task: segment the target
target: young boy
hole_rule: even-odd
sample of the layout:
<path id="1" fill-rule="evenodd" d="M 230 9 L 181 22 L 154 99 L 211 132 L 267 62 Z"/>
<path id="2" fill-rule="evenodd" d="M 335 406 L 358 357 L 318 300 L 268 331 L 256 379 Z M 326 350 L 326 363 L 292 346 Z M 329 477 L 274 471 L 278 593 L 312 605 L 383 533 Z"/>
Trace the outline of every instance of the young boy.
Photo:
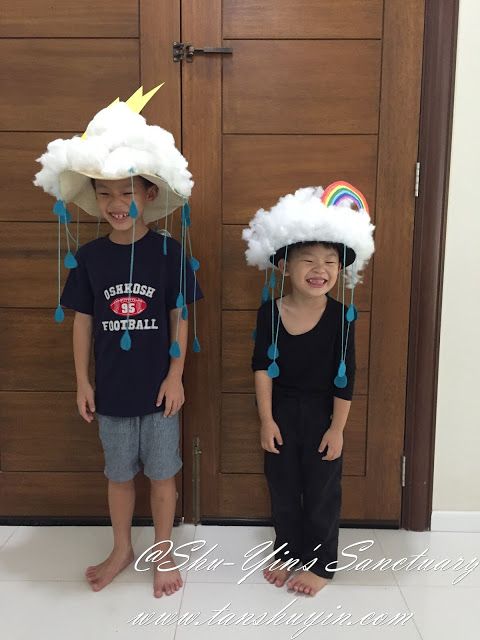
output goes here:
<path id="1" fill-rule="evenodd" d="M 98 152 L 105 134 L 109 152 L 125 154 L 125 148 L 131 145 L 119 178 L 102 177 L 103 167 L 94 169 L 97 177 L 92 178 L 88 167 L 75 167 L 74 186 L 82 188 L 68 198 L 93 215 L 101 215 L 111 226 L 110 234 L 81 246 L 76 255 L 76 267 L 71 269 L 60 300 L 61 304 L 74 310 L 73 345 L 77 386 L 77 405 L 81 416 L 90 424 L 97 416 L 105 460 L 105 474 L 108 479 L 108 499 L 113 531 L 113 550 L 104 562 L 87 568 L 85 575 L 94 592 L 102 589 L 135 559 L 130 535 L 135 501 L 134 477 L 141 468 L 150 480 L 152 513 L 156 542 L 170 540 L 176 505 L 175 476 L 182 466 L 179 450 L 179 411 L 185 400 L 182 378 L 187 341 L 186 304 L 202 297 L 189 262 L 185 262 L 180 243 L 153 231 L 145 223 L 162 217 L 168 210 L 160 199 L 159 188 L 178 206 L 179 195 L 160 173 L 161 168 L 143 169 L 141 176 L 133 168 L 138 144 L 145 164 L 145 148 L 158 133 L 159 127 L 148 127 L 140 116 L 131 124 L 132 142 L 128 137 L 130 114 L 122 102 L 97 114 L 102 127 L 89 126 L 90 140 L 97 135 L 93 148 Z M 163 552 L 162 571 L 154 570 L 154 597 L 175 593 L 183 584 L 165 543 L 154 548 Z M 153 147 L 150 162 L 164 162 L 169 155 L 179 158 L 170 147 L 165 150 L 165 133 L 160 149 Z M 95 391 L 89 378 L 89 364 L 93 336 L 95 353 Z M 189 180 L 186 163 L 176 172 Z M 52 165 L 47 154 L 42 158 L 45 169 Z M 170 344 L 176 344 L 180 351 L 171 355 Z M 176 171 L 174 162 L 168 175 L 171 180 Z M 178 305 L 179 287 L 183 297 L 183 305 Z M 43 186 L 41 172 L 36 182 Z M 67 187 L 70 174 L 65 172 Z"/>
<path id="2" fill-rule="evenodd" d="M 246 254 L 250 264 L 263 265 L 264 259 L 273 253 L 271 260 L 290 281 L 292 293 L 266 302 L 258 310 L 255 344 L 252 362 L 258 411 L 261 423 L 260 440 L 265 453 L 264 467 L 271 498 L 272 518 L 276 534 L 276 562 L 263 572 L 270 583 L 280 587 L 286 583 L 291 590 L 314 596 L 332 577 L 337 555 L 341 494 L 343 431 L 349 414 L 355 378 L 355 341 L 354 324 L 348 321 L 348 347 L 345 340 L 346 324 L 344 305 L 328 295 L 336 285 L 341 270 L 356 261 L 351 238 L 349 246 L 335 241 L 344 222 L 356 212 L 352 210 L 335 212 L 335 207 L 324 207 L 318 190 L 299 189 L 294 195 L 281 200 L 270 212 L 260 210 L 243 237 L 250 243 Z M 357 267 L 363 266 L 365 253 L 360 245 Z M 259 248 L 268 236 L 263 257 Z M 368 254 L 370 243 L 366 240 Z"/>

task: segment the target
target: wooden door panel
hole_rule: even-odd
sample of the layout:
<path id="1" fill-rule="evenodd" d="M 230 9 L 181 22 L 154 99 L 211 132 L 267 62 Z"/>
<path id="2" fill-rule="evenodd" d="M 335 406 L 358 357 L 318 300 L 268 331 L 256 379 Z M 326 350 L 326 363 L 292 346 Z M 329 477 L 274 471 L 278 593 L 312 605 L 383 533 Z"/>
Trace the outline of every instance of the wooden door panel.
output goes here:
<path id="1" fill-rule="evenodd" d="M 293 2 L 289 0 L 241 0 L 224 0 L 223 5 L 224 18 L 223 23 L 223 38 L 238 38 L 242 39 L 255 38 L 337 38 L 341 39 L 352 38 L 380 38 L 382 33 L 382 22 L 383 4 L 382 0 L 343 0 L 337 3 L 330 0 L 297 0 Z"/>
<path id="2" fill-rule="evenodd" d="M 68 523 L 68 518 L 75 517 L 84 519 L 109 516 L 107 497 L 107 479 L 102 472 L 6 472 L 0 474 L 0 494 L 2 498 L 0 516 L 21 517 L 48 517 L 54 515 L 58 518 L 64 517 Z M 136 499 L 134 516 L 142 516 L 150 513 L 148 481 L 141 473 L 135 477 Z"/>
<path id="3" fill-rule="evenodd" d="M 45 151 L 48 143 L 55 138 L 69 138 L 73 134 L 69 132 L 52 132 L 0 132 L 0 169 L 1 175 L 8 176 L 9 188 L 4 190 L 3 203 L 0 212 L 0 221 L 20 222 L 50 222 L 55 220 L 52 211 L 54 199 L 33 184 L 34 176 L 42 167 L 36 160 Z M 82 213 L 82 219 L 94 222 L 94 218 Z M 76 211 L 72 209 L 72 215 Z"/>
<path id="4" fill-rule="evenodd" d="M 268 517 L 269 500 L 263 475 L 252 399 L 253 378 L 250 366 L 253 330 L 262 282 L 258 271 L 245 267 L 241 231 L 259 207 L 269 208 L 280 196 L 299 187 L 345 179 L 359 187 L 367 197 L 376 229 L 376 253 L 355 296 L 361 311 L 356 325 L 357 363 L 356 392 L 346 433 L 342 518 L 398 523 L 400 518 L 400 472 L 405 413 L 406 362 L 411 268 L 412 223 L 414 207 L 413 184 L 418 134 L 424 3 L 412 0 L 318 2 L 303 0 L 299 3 L 214 0 L 207 7 L 199 0 L 182 0 L 183 33 L 188 41 L 233 48 L 233 54 L 216 60 L 204 58 L 184 67 L 185 77 L 183 121 L 189 129 L 185 152 L 196 169 L 197 184 L 208 180 L 213 190 L 196 194 L 196 210 L 210 233 L 215 233 L 215 244 L 200 236 L 201 249 L 222 273 L 206 274 L 205 287 L 209 293 L 209 339 L 202 388 L 209 387 L 212 405 L 206 423 L 200 416 L 205 394 L 199 391 L 191 396 L 189 436 L 199 434 L 203 452 L 201 515 L 212 517 Z M 210 177 L 222 169 L 222 192 Z M 221 318 L 221 339 L 217 334 Z"/>
<path id="5" fill-rule="evenodd" d="M 223 135 L 223 223 L 247 225 L 254 213 L 261 207 L 268 208 L 275 204 L 280 196 L 294 191 L 301 186 L 309 186 L 321 184 L 325 187 L 337 179 L 339 175 L 359 188 L 366 196 L 373 217 L 375 208 L 376 166 L 378 140 L 376 135 L 321 135 L 227 135 Z"/>
<path id="6" fill-rule="evenodd" d="M 223 133 L 275 133 L 290 134 L 297 133 L 376 134 L 378 130 L 378 120 L 381 50 L 381 42 L 374 40 L 297 40 L 293 41 L 277 40 L 225 41 L 225 46 L 234 47 L 234 54 L 223 62 Z M 308 73 L 303 72 L 308 63 Z"/>
<path id="7" fill-rule="evenodd" d="M 266 481 L 263 474 L 249 474 L 237 473 L 235 474 L 220 474 L 218 491 L 219 491 L 220 517 L 229 518 L 270 518 L 270 501 Z M 341 519 L 352 521 L 359 520 L 373 520 L 377 518 L 380 506 L 383 514 L 382 522 L 386 525 L 394 525 L 398 517 L 386 494 L 378 505 L 368 499 L 368 483 L 366 478 L 362 477 L 344 475 L 342 482 L 342 496 Z"/>
<path id="8" fill-rule="evenodd" d="M 259 446 L 259 423 L 254 394 L 244 394 L 224 393 L 222 397 L 221 456 L 221 474 L 240 473 L 246 474 L 255 473 L 263 473 L 263 451 Z M 365 472 L 367 396 L 356 395 L 353 400 L 352 407 L 344 435 L 344 474 L 349 475 L 363 476 Z"/>
<path id="9" fill-rule="evenodd" d="M 35 224 L 33 233 L 28 233 L 24 222 L 10 222 L 8 226 L 8 233 L 0 235 L 0 297 L 3 307 L 45 308 L 50 309 L 52 317 L 57 303 L 57 228 L 58 222 L 42 223 Z M 97 238 L 97 224 L 89 224 L 82 222 L 79 226 L 80 245 Z M 67 250 L 64 224 L 61 229 L 62 262 Z M 63 287 L 68 275 L 68 270 L 61 262 L 61 282 Z M 108 232 L 106 224 L 101 224 L 99 232 L 103 235 Z M 71 222 L 71 233 L 76 235 L 76 224 Z M 71 250 L 76 251 L 76 244 L 70 239 Z M 83 221 L 88 215 L 82 214 Z"/>
<path id="10" fill-rule="evenodd" d="M 67 310 L 64 322 L 60 324 L 55 323 L 53 317 L 53 309 L 18 309 L 0 308 L 0 325 L 3 329 L 0 333 L 0 351 L 2 355 L 0 362 L 0 391 L 75 391 L 76 387 L 71 338 L 73 322 L 73 312 Z"/>
<path id="11" fill-rule="evenodd" d="M 138 39 L 12 39 L 0 40 L 0 84 L 2 88 L 2 98 L 0 102 L 0 120 L 4 131 L 67 131 L 82 133 L 91 118 L 100 108 L 109 104 L 118 96 L 129 97 L 139 85 L 139 48 Z M 40 60 L 41 64 L 33 70 L 31 60 Z"/>
<path id="12" fill-rule="evenodd" d="M 2 425 L 0 451 L 2 472 L 17 471 L 53 471 L 58 472 L 103 471 L 104 465 L 102 450 L 98 435 L 98 425 L 96 421 L 88 424 L 79 416 L 76 405 L 76 392 L 18 392 L 0 392 L 0 420 Z"/>
<path id="13" fill-rule="evenodd" d="M 116 0 L 113 12 L 111 3 L 107 0 L 83 0 L 79 2 L 75 0 L 18 0 L 14 3 L 3 3 L 2 10 L 2 19 L 0 23 L 0 37 L 33 38 L 75 37 L 100 38 L 138 38 L 138 17 L 139 5 L 138 0 Z"/>
<path id="14" fill-rule="evenodd" d="M 222 339 L 223 349 L 222 368 L 223 392 L 236 393 L 234 392 L 251 393 L 254 389 L 254 382 L 251 367 L 251 361 L 253 346 L 252 333 L 255 327 L 256 311 L 223 311 L 222 318 Z M 356 324 L 356 351 L 357 369 L 355 385 L 355 393 L 362 395 L 368 393 L 368 371 L 370 314 L 366 312 L 360 312 Z"/>
<path id="15" fill-rule="evenodd" d="M 244 253 L 246 245 L 241 236 L 243 226 L 233 225 L 222 225 L 223 240 L 222 245 L 223 270 L 222 289 L 222 305 L 225 310 L 241 309 L 246 310 L 257 309 L 261 302 L 261 292 L 265 279 L 264 272 L 247 266 Z M 362 286 L 357 287 L 354 293 L 355 304 L 360 311 L 370 311 L 372 269 L 370 268 L 364 271 L 364 281 Z M 342 294 L 338 295 L 338 285 L 332 291 L 332 296 L 340 300 Z M 288 276 L 285 280 L 285 292 L 289 291 L 289 281 Z M 350 290 L 346 289 L 346 304 L 350 299 Z M 277 285 L 276 295 L 280 296 L 280 281 Z M 339 286 L 341 286 L 341 278 L 339 278 Z"/>

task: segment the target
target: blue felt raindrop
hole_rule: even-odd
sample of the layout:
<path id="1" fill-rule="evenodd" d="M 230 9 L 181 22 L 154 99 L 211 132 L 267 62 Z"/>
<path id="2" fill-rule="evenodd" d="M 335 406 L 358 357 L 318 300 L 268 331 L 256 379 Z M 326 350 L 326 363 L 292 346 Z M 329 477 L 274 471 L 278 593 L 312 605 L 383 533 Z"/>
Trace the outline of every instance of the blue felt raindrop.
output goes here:
<path id="1" fill-rule="evenodd" d="M 176 303 L 176 307 L 178 308 L 182 308 L 184 305 L 184 298 L 182 293 L 180 292 L 177 297 Z"/>
<path id="2" fill-rule="evenodd" d="M 195 337 L 193 343 L 193 350 L 195 353 L 199 353 L 201 349 L 200 344 L 200 343 L 197 337 Z"/>
<path id="3" fill-rule="evenodd" d="M 269 298 L 270 295 L 269 288 L 267 285 L 265 285 L 262 290 L 262 303 L 267 302 Z"/>
<path id="4" fill-rule="evenodd" d="M 64 202 L 61 200 L 57 200 L 54 205 L 53 208 L 53 213 L 60 216 L 65 214 L 67 211 Z"/>
<path id="5" fill-rule="evenodd" d="M 179 358 L 181 354 L 180 346 L 178 342 L 179 341 L 174 341 L 171 346 L 169 352 L 170 356 L 174 358 Z"/>
<path id="6" fill-rule="evenodd" d="M 71 251 L 68 251 L 68 252 L 65 257 L 64 262 L 64 266 L 69 269 L 73 269 L 77 267 L 78 265 L 77 261 L 75 257 Z"/>
<path id="7" fill-rule="evenodd" d="M 345 376 L 338 376 L 338 374 L 335 378 L 334 383 L 337 388 L 345 388 L 347 385 L 347 377 Z"/>
<path id="8" fill-rule="evenodd" d="M 128 329 L 126 329 L 121 339 L 120 344 L 121 348 L 125 351 L 129 351 L 131 348 L 131 337 L 130 337 Z"/>
<path id="9" fill-rule="evenodd" d="M 182 311 L 182 318 L 183 320 L 187 320 L 188 318 L 188 310 L 187 306 L 183 306 Z"/>
<path id="10" fill-rule="evenodd" d="M 55 311 L 54 316 L 55 322 L 60 323 L 64 321 L 64 312 L 61 306 L 59 305 L 58 305 Z"/>
<path id="11" fill-rule="evenodd" d="M 272 360 L 276 360 L 279 356 L 279 352 L 277 347 L 273 342 L 269 347 L 267 353 L 268 357 Z"/>
<path id="12" fill-rule="evenodd" d="M 341 360 L 339 366 L 338 371 L 337 373 L 338 377 L 344 377 L 346 373 L 346 365 L 344 360 Z"/>
<path id="13" fill-rule="evenodd" d="M 255 328 L 252 333 L 252 340 L 256 341 L 254 340 L 256 340 L 257 331 Z"/>
<path id="14" fill-rule="evenodd" d="M 130 217 L 134 218 L 134 219 L 138 217 L 138 209 L 136 204 L 134 200 L 132 200 L 132 201 L 129 208 L 129 213 Z"/>
<path id="15" fill-rule="evenodd" d="M 190 265 L 192 269 L 194 272 L 198 271 L 200 267 L 200 263 L 194 256 L 190 257 Z"/>
<path id="16" fill-rule="evenodd" d="M 357 320 L 358 314 L 355 304 L 351 304 L 348 309 L 346 315 L 346 319 L 348 322 L 352 322 L 356 320 Z"/>
<path id="17" fill-rule="evenodd" d="M 164 235 L 163 244 L 163 255 L 167 255 L 167 237 L 168 236 Z"/>
<path id="18" fill-rule="evenodd" d="M 274 360 L 269 366 L 267 370 L 267 373 L 270 378 L 274 378 L 278 377 L 280 372 L 279 369 L 278 365 Z"/>

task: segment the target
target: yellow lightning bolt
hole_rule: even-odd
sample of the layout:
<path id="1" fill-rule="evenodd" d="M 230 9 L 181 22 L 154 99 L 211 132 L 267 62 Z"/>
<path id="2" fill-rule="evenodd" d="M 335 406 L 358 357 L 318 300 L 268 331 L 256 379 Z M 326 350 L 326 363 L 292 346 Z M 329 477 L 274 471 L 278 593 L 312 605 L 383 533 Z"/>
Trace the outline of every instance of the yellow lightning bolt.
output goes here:
<path id="1" fill-rule="evenodd" d="M 144 95 L 143 92 L 143 85 L 131 95 L 125 102 L 134 113 L 139 113 L 155 94 L 165 83 L 161 83 L 161 84 L 154 88 L 150 91 Z M 112 106 L 121 100 L 117 97 L 107 108 Z M 84 140 L 87 136 L 85 131 L 81 137 Z"/>

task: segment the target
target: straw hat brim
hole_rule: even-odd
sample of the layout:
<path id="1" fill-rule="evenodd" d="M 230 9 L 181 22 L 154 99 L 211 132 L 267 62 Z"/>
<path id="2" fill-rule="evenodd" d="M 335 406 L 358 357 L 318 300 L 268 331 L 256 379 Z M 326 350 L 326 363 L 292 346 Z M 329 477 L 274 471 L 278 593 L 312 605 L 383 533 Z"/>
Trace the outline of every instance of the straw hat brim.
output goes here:
<path id="1" fill-rule="evenodd" d="M 64 202 L 69 203 L 73 202 L 88 214 L 98 218 L 102 216 L 97 201 L 95 191 L 90 179 L 105 180 L 119 180 L 132 177 L 130 174 L 113 178 L 109 178 L 104 175 L 98 175 L 65 170 L 59 176 L 59 181 L 62 198 Z M 187 202 L 187 198 L 181 195 L 171 188 L 167 181 L 157 175 L 143 173 L 138 175 L 142 176 L 157 186 L 159 191 L 157 197 L 152 201 L 145 204 L 143 215 L 143 220 L 147 224 L 160 219 L 166 216 Z"/>

